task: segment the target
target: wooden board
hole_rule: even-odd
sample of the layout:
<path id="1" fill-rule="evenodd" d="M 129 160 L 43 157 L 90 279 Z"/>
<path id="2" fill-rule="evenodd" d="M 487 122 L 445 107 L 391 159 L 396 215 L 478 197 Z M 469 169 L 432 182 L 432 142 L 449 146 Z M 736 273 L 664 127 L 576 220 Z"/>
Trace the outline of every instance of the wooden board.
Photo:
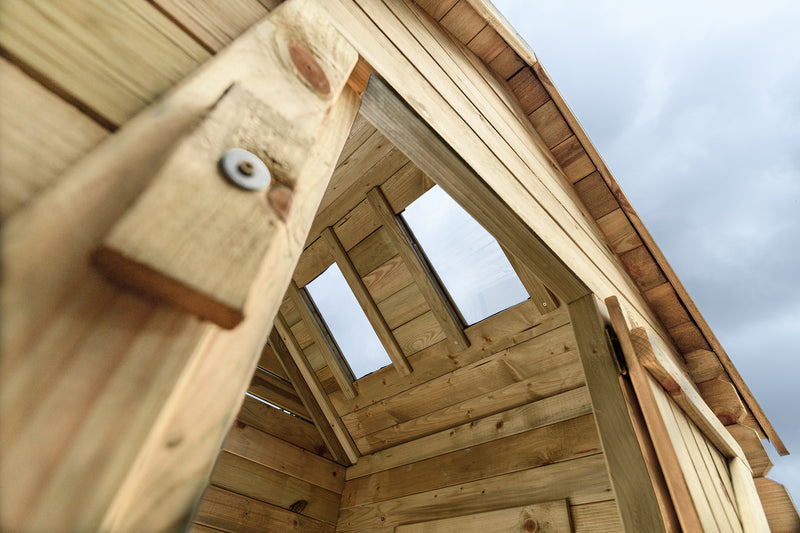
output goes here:
<path id="1" fill-rule="evenodd" d="M 612 493 L 601 455 L 594 455 L 543 467 L 499 476 L 433 491 L 416 494 L 393 500 L 341 510 L 336 531 L 372 531 L 412 522 L 435 520 L 456 515 L 481 512 L 507 507 L 526 505 L 533 501 L 549 501 L 568 498 L 573 505 L 608 500 Z"/>
<path id="2" fill-rule="evenodd" d="M 571 512 L 573 533 L 617 533 L 624 530 L 616 504 L 612 499 L 611 501 L 601 502 L 579 505 L 573 505 L 570 510 Z"/>
<path id="3" fill-rule="evenodd" d="M 238 421 L 272 435 L 278 437 L 287 442 L 321 456 L 331 458 L 323 440 L 314 425 L 309 422 L 279 410 L 254 398 L 246 397 L 238 415 Z"/>
<path id="4" fill-rule="evenodd" d="M 54 3 L 4 2 L 0 16 L 0 44 L 22 63 L 59 89 L 105 125 L 121 125 L 154 99 L 208 59 L 210 54 L 151 4 L 130 0 L 110 4 L 101 0 L 69 0 Z"/>
<path id="5" fill-rule="evenodd" d="M 108 135 L 108 131 L 96 122 L 25 74 L 18 67 L 0 57 L 0 172 L 0 218 L 5 219 L 55 182 L 65 170 Z"/>
<path id="6" fill-rule="evenodd" d="M 264 531 L 277 531 L 290 533 L 333 533 L 335 529 L 333 525 L 310 518 L 291 511 L 234 493 L 211 485 L 207 490 L 195 518 L 197 523 L 214 528 L 213 531 L 223 531 L 233 533 L 254 533 Z"/>
<path id="7" fill-rule="evenodd" d="M 571 531 L 569 509 L 566 500 L 541 503 L 526 506 L 472 514 L 459 517 L 399 526 L 395 529 L 396 533 L 449 533 L 455 531 L 496 531 L 515 532 L 536 531 L 540 533 L 566 533 Z"/>
<path id="8" fill-rule="evenodd" d="M 754 480 L 758 493 L 759 497 L 763 505 L 769 525 L 772 531 L 796 531 L 800 530 L 800 516 L 786 488 L 782 485 L 772 480 L 764 478 L 757 478 Z"/>
<path id="9" fill-rule="evenodd" d="M 302 9 L 302 15 L 273 13 L 271 21 L 257 27 L 250 37 L 232 44 L 152 108 L 145 111 L 75 165 L 54 186 L 3 224 L 4 307 L 18 310 L 3 320 L 0 419 L 17 425 L 0 460 L 0 480 L 14 479 L 14 488 L 1 487 L 4 501 L 3 529 L 56 530 L 91 530 L 102 529 L 159 530 L 180 528 L 203 488 L 225 434 L 235 417 L 273 317 L 276 312 L 313 215 L 357 107 L 355 94 L 339 99 L 328 119 L 328 128 L 294 193 L 308 202 L 294 202 L 283 232 L 275 242 L 276 268 L 254 288 L 261 296 L 252 311 L 254 317 L 229 335 L 175 310 L 129 294 L 108 284 L 87 267 L 87 254 L 143 189 L 178 137 L 187 132 L 235 78 L 266 89 L 264 71 L 251 68 L 277 25 L 321 28 L 326 16 L 313 20 L 314 9 Z M 126 17 L 126 9 L 116 5 L 75 2 L 77 12 L 112 10 L 114 17 Z M 146 53 L 138 46 L 136 54 L 164 60 L 164 55 Z M 25 404 L 24 418 L 13 414 Z M 27 2 L 19 9 L 35 9 Z"/>
<path id="10" fill-rule="evenodd" d="M 348 480 L 361 477 L 454 451 L 485 443 L 497 439 L 591 413 L 591 406 L 587 389 L 583 387 L 552 396 L 514 409 L 476 420 L 418 439 L 361 457 L 357 463 L 349 468 L 346 473 Z"/>

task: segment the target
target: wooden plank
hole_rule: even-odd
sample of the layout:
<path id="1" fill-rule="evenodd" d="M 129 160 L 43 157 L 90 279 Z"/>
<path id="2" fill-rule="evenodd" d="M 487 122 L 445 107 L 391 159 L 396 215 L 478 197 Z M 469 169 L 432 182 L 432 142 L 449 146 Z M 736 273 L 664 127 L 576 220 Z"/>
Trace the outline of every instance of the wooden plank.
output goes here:
<path id="1" fill-rule="evenodd" d="M 343 463 L 345 459 L 351 464 L 357 461 L 359 455 L 349 433 L 347 432 L 337 414 L 331 405 L 328 397 L 313 370 L 309 365 L 280 315 L 275 319 L 275 327 L 304 381 L 313 395 L 317 405 L 322 412 L 323 417 L 319 419 L 318 429 L 331 451 L 336 453 L 336 460 Z M 339 449 L 343 450 L 345 457 L 340 454 Z M 290 366 L 287 359 L 286 366 Z M 327 431 L 330 426 L 331 432 Z"/>
<path id="2" fill-rule="evenodd" d="M 569 509 L 566 499 L 561 501 L 540 503 L 525 506 L 473 514 L 458 517 L 398 526 L 395 530 L 396 533 L 449 533 L 455 531 L 535 531 L 541 533 L 558 533 L 571 531 Z"/>
<path id="3" fill-rule="evenodd" d="M 531 298 L 535 302 L 540 313 L 545 314 L 553 311 L 558 308 L 559 303 L 557 298 L 550 292 L 533 272 L 526 265 L 510 252 L 503 247 L 501 247 L 508 260 Z"/>
<path id="4" fill-rule="evenodd" d="M 376 187 L 367 193 L 367 198 L 390 237 L 394 245 L 434 315 L 444 331 L 454 350 L 459 351 L 468 347 L 469 342 L 463 331 L 463 324 L 457 312 L 430 265 L 423 255 L 404 223 L 396 217 L 393 210 L 380 189 Z"/>
<path id="5" fill-rule="evenodd" d="M 572 528 L 572 533 L 617 533 L 624 530 L 615 501 L 608 501 L 571 506 Z"/>
<path id="6" fill-rule="evenodd" d="M 534 128 L 541 136 L 546 146 L 551 149 L 572 135 L 572 131 L 553 102 L 549 100 L 530 113 L 529 117 Z M 615 200 L 615 208 L 618 207 Z"/>
<path id="7" fill-rule="evenodd" d="M 299 500 L 305 500 L 309 503 L 300 514 L 332 524 L 336 524 L 338 513 L 339 494 L 290 476 L 233 454 L 223 451 L 220 455 L 211 478 L 212 485 L 267 503 L 286 509 Z"/>
<path id="8" fill-rule="evenodd" d="M 318 385 L 317 381 L 306 382 L 306 374 L 311 374 L 306 364 L 306 373 L 301 370 L 292 352 L 296 352 L 296 358 L 302 360 L 303 356 L 295 342 L 290 338 L 291 348 L 287 347 L 278 331 L 274 329 L 270 334 L 269 343 L 273 347 L 281 365 L 290 376 L 301 399 L 315 425 L 335 460 L 341 464 L 349 464 L 351 461 L 345 449 L 345 445 L 339 439 L 333 427 L 337 420 L 330 421 L 326 415 L 331 409 L 323 409 L 318 402 L 322 395 L 314 390 Z M 285 323 L 281 322 L 281 329 L 285 329 L 285 335 L 289 335 L 288 328 L 285 328 Z M 280 317 L 275 321 L 283 321 Z M 327 402 L 327 397 L 322 400 Z"/>
<path id="9" fill-rule="evenodd" d="M 786 488 L 782 485 L 772 480 L 764 478 L 756 478 L 754 481 L 768 521 L 771 531 L 796 531 L 800 530 L 800 516 Z"/>
<path id="10" fill-rule="evenodd" d="M 763 477 L 767 475 L 773 466 L 772 462 L 766 450 L 757 433 L 749 427 L 739 424 L 725 426 L 728 431 L 740 445 L 744 451 L 747 462 L 752 470 L 754 477 Z"/>
<path id="11" fill-rule="evenodd" d="M 72 0 L 53 3 L 13 2 L 3 3 L 0 15 L 0 44 L 20 62 L 58 88 L 105 125 L 120 125 L 209 58 L 209 53 L 153 6 L 148 3 L 126 0 L 112 5 L 100 0 Z"/>
<path id="12" fill-rule="evenodd" d="M 334 533 L 334 526 L 294 512 L 231 492 L 211 485 L 205 493 L 201 504 L 195 519 L 199 523 L 217 530 L 233 533 L 257 533 L 265 531 L 278 531 L 290 533 Z"/>
<path id="13" fill-rule="evenodd" d="M 343 420 L 355 438 L 413 419 L 454 404 L 535 377 L 533 390 L 540 397 L 576 387 L 580 382 L 580 376 L 575 373 L 577 358 L 575 343 L 570 326 L 563 326 L 557 329 L 483 358 L 471 364 L 421 384 L 404 392 L 343 416 Z"/>
<path id="14" fill-rule="evenodd" d="M 292 384 L 268 373 L 257 370 L 246 392 L 250 394 L 293 413 L 308 420 L 312 418 L 297 395 Z"/>
<path id="15" fill-rule="evenodd" d="M 535 429 L 399 467 L 348 481 L 345 485 L 340 508 L 344 509 L 381 501 L 386 501 L 417 493 L 459 485 L 503 474 L 537 468 L 548 464 L 566 461 L 600 453 L 600 443 L 594 425 L 594 417 L 591 414 Z"/>
<path id="16" fill-rule="evenodd" d="M 288 475 L 339 494 L 343 491 L 345 468 L 334 462 L 302 449 L 245 424 L 235 424 L 223 445 L 224 450 Z"/>
<path id="17" fill-rule="evenodd" d="M 445 332 L 431 310 L 427 312 L 400 326 L 392 332 L 400 347 L 404 355 L 409 356 L 421 351 L 447 338 Z"/>
<path id="18" fill-rule="evenodd" d="M 702 527 L 702 531 L 718 531 L 716 520 L 698 473 L 693 462 L 681 428 L 678 421 L 678 417 L 685 417 L 683 413 L 673 407 L 674 403 L 661 387 L 650 377 L 649 383 L 669 436 L 670 441 L 675 449 L 680 471 L 683 473 L 687 488 L 692 498 L 692 503 Z"/>
<path id="19" fill-rule="evenodd" d="M 669 394 L 693 422 L 697 425 L 706 437 L 728 458 L 736 456 L 744 459 L 744 453 L 739 445 L 727 431 L 686 377 L 673 361 L 659 350 L 655 350 L 655 345 L 650 342 L 647 331 L 643 328 L 635 328 L 630 331 L 631 340 L 641 364 L 645 367 Z"/>
<path id="20" fill-rule="evenodd" d="M 218 51 L 240 35 L 251 26 L 267 15 L 269 11 L 266 6 L 257 0 L 234 0 L 227 2 L 224 6 L 213 0 L 153 0 L 153 4 L 175 21 L 207 49 L 213 52 Z"/>
<path id="21" fill-rule="evenodd" d="M 292 280 L 287 291 L 290 299 L 294 304 L 303 322 L 310 332 L 315 344 L 331 371 L 334 378 L 345 396 L 351 399 L 356 398 L 357 392 L 353 386 L 353 375 L 334 341 L 328 332 L 323 322 L 318 316 L 316 310 L 305 291 L 298 288 Z M 283 334 L 284 342 L 288 342 Z"/>
<path id="22" fill-rule="evenodd" d="M 420 493 L 393 500 L 342 510 L 337 525 L 337 531 L 370 531 L 411 522 L 435 520 L 464 514 L 482 512 L 500 508 L 527 505 L 532 501 L 549 501 L 568 498 L 572 504 L 577 504 L 608 500 L 612 493 L 602 456 L 598 454 L 573 460 L 489 478 L 433 491 Z"/>
<path id="23" fill-rule="evenodd" d="M 446 28 L 454 37 L 464 44 L 470 42 L 487 24 L 486 22 L 466 0 L 459 0 L 439 21 L 442 27 Z"/>
<path id="24" fill-rule="evenodd" d="M 697 350 L 682 355 L 686 362 L 687 370 L 695 383 L 698 383 L 722 377 L 725 372 L 724 368 L 717 357 L 715 353 L 708 350 Z"/>
<path id="25" fill-rule="evenodd" d="M 246 397 L 238 416 L 238 421 L 272 435 L 292 444 L 326 458 L 332 458 L 319 432 L 312 423 L 276 409 L 252 397 Z"/>
<path id="26" fill-rule="evenodd" d="M 768 533 L 770 528 L 749 467 L 744 460 L 738 457 L 734 457 L 729 460 L 729 467 L 736 500 L 741 521 L 742 528 L 745 533 Z"/>
<path id="27" fill-rule="evenodd" d="M 496 7 L 492 3 L 481 0 L 466 0 L 475 10 L 482 19 L 486 21 L 488 27 L 492 28 L 498 33 L 511 49 L 515 51 L 526 64 L 532 65 L 538 62 L 535 54 L 530 47 Z"/>
<path id="28" fill-rule="evenodd" d="M 700 531 L 702 527 L 678 459 L 675 448 L 671 443 L 670 436 L 650 385 L 650 377 L 639 363 L 622 310 L 616 297 L 609 297 L 605 301 L 611 321 L 625 359 L 627 370 L 652 441 L 653 446 L 659 462 L 660 469 L 674 503 L 673 507 L 682 528 L 686 531 Z"/>
<path id="29" fill-rule="evenodd" d="M 536 313 L 532 303 L 528 300 L 517 305 L 466 329 L 466 333 L 471 342 L 470 348 L 452 355 L 447 343 L 441 342 L 409 357 L 415 367 L 415 372 L 402 379 L 390 368 L 382 369 L 359 380 L 360 397 L 355 400 L 348 400 L 340 393 L 332 394 L 331 399 L 340 413 L 345 414 L 369 406 L 393 395 L 403 392 L 454 370 L 465 367 L 492 353 L 500 351 L 544 334 L 567 323 L 568 317 L 565 309 L 544 317 Z"/>
<path id="30" fill-rule="evenodd" d="M 535 63 L 533 67 L 538 77 L 560 110 L 582 145 L 624 210 L 626 219 L 625 224 L 635 228 L 635 240 L 641 240 L 647 247 L 666 278 L 672 285 L 678 296 L 709 346 L 715 352 L 743 398 L 767 436 L 781 455 L 787 455 L 788 451 L 772 425 L 701 313 L 638 215 L 629 202 L 594 146 L 557 89 L 541 63 Z M 684 350 L 685 352 L 704 348 L 700 346 Z"/>
<path id="31" fill-rule="evenodd" d="M 588 392 L 584 386 L 503 412 L 466 423 L 434 434 L 361 457 L 358 463 L 348 468 L 346 475 L 348 480 L 365 476 L 439 455 L 481 444 L 500 438 L 592 413 Z"/>
<path id="32" fill-rule="evenodd" d="M 745 421 L 747 414 L 747 410 L 738 394 L 734 385 L 728 380 L 721 378 L 716 378 L 711 380 L 705 381 L 697 384 L 697 387 L 704 401 L 711 409 L 723 425 L 739 424 Z"/>
<path id="33" fill-rule="evenodd" d="M 253 64 L 265 65 L 277 26 L 303 43 L 302 28 L 314 26 L 319 58 L 328 57 L 330 48 L 347 48 L 312 5 L 293 13 L 294 0 L 222 52 L 203 68 L 77 163 L 50 189 L 3 224 L 4 309 L 15 308 L 13 316 L 3 316 L 0 417 L 3 421 L 4 454 L 0 458 L 0 480 L 14 479 L 13 491 L 3 485 L 3 530 L 167 530 L 181 528 L 205 485 L 221 444 L 241 402 L 272 319 L 276 313 L 321 195 L 357 108 L 357 98 L 349 90 L 333 104 L 327 124 L 313 146 L 315 156 L 301 172 L 295 190 L 296 197 L 280 235 L 274 241 L 276 262 L 254 288 L 260 297 L 250 310 L 252 317 L 233 332 L 224 332 L 176 310 L 135 296 L 105 282 L 88 266 L 87 257 L 122 212 L 142 191 L 171 148 L 236 79 L 246 84 L 265 97 L 281 68 L 252 68 Z M 123 17 L 125 9 L 97 3 Z M 78 9 L 97 11 L 88 3 L 77 2 Z M 16 426 L 12 433 L 5 433 L 8 421 Z"/>
<path id="34" fill-rule="evenodd" d="M 0 122 L 5 133 L 0 136 L 0 173 L 3 177 L 0 181 L 0 218 L 4 219 L 33 199 L 37 194 L 53 184 L 65 170 L 108 135 L 108 131 L 90 118 L 31 78 L 4 58 L 0 58 Z"/>
<path id="35" fill-rule="evenodd" d="M 520 258 L 526 261 L 540 278 L 560 296 L 569 301 L 586 292 L 585 287 L 556 256 L 503 201 L 492 193 L 477 174 L 460 159 L 422 119 L 394 94 L 390 88 L 373 78 L 362 98 L 362 112 L 400 148 L 405 152 L 414 163 L 435 181 L 503 245 Z"/>
<path id="36" fill-rule="evenodd" d="M 341 243 L 331 228 L 326 228 L 321 234 L 326 243 L 338 266 L 387 353 L 398 373 L 402 375 L 409 375 L 412 370 L 401 348 L 364 284 L 356 268 Z"/>
<path id="37" fill-rule="evenodd" d="M 393 331 L 400 326 L 420 316 L 430 310 L 426 301 L 416 284 L 412 283 L 399 290 L 382 301 L 377 302 L 377 306 L 384 317 L 388 325 Z"/>
<path id="38" fill-rule="evenodd" d="M 676 418 L 695 470 L 698 474 L 707 500 L 708 500 L 713 514 L 720 531 L 728 531 L 737 532 L 741 531 L 741 525 L 732 501 L 733 495 L 725 493 L 725 489 L 719 478 L 718 470 L 709 455 L 706 439 L 696 426 L 682 413 L 678 412 Z M 678 410 L 677 406 L 673 403 L 671 408 Z"/>
<path id="39" fill-rule="evenodd" d="M 259 368 L 288 381 L 292 381 L 286 374 L 278 359 L 277 359 L 273 350 L 269 345 L 265 345 L 257 364 L 258 368 Z"/>
<path id="40" fill-rule="evenodd" d="M 646 468 L 617 378 L 617 367 L 606 336 L 604 322 L 594 295 L 588 295 L 568 305 L 580 357 L 590 394 L 611 482 L 613 486 L 623 523 L 628 531 L 664 531 L 665 527 L 654 490 Z"/>

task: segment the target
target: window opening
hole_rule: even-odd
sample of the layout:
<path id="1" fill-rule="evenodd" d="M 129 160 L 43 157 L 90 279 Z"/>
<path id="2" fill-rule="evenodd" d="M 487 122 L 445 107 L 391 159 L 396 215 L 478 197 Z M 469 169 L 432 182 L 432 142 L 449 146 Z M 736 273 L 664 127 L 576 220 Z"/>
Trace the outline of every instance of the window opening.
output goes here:
<path id="1" fill-rule="evenodd" d="M 391 361 L 358 302 L 337 265 L 333 264 L 324 272 L 305 287 L 318 310 L 321 317 L 348 363 L 356 380 L 381 368 L 390 365 Z"/>
<path id="2" fill-rule="evenodd" d="M 438 186 L 434 186 L 405 209 L 402 216 L 467 323 L 471 325 L 527 299 L 529 295 L 496 240 L 460 206 Z"/>

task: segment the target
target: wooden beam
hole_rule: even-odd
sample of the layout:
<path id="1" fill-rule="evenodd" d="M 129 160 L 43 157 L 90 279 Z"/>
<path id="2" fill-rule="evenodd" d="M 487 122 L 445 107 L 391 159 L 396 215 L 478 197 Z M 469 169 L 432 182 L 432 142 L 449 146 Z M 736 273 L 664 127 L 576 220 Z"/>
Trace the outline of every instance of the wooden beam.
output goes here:
<path id="1" fill-rule="evenodd" d="M 605 323 L 594 295 L 588 295 L 568 305 L 580 357 L 591 398 L 597 427 L 603 448 L 606 464 L 624 526 L 626 531 L 664 532 L 665 528 L 654 489 L 638 442 L 618 380 L 617 366 L 605 332 Z"/>
<path id="2" fill-rule="evenodd" d="M 747 463 L 743 450 L 704 401 L 687 377 L 677 366 L 669 356 L 656 348 L 656 344 L 650 342 L 648 332 L 643 328 L 639 327 L 630 330 L 630 338 L 640 362 L 671 396 L 676 403 L 697 426 L 709 440 L 727 458 L 738 457 Z"/>
<path id="3" fill-rule="evenodd" d="M 744 459 L 737 457 L 732 457 L 728 464 L 740 519 L 744 533 L 767 533 L 771 531 L 749 467 Z"/>
<path id="4" fill-rule="evenodd" d="M 388 85 L 373 75 L 362 97 L 361 113 L 430 178 L 438 184 L 509 251 L 525 262 L 537 276 L 563 300 L 570 302 L 588 293 L 586 286 L 530 228 L 443 139 Z"/>
<path id="5" fill-rule="evenodd" d="M 437 277 L 402 220 L 397 217 L 380 188 L 376 187 L 367 193 L 367 198 L 397 250 L 419 289 L 448 338 L 455 351 L 463 350 L 469 346 L 469 341 L 464 333 L 462 321 Z"/>
<path id="6" fill-rule="evenodd" d="M 412 370 L 402 350 L 351 260 L 332 228 L 328 227 L 322 231 L 322 236 L 329 250 L 369 321 L 376 333 L 398 373 L 402 375 L 409 375 Z"/>
<path id="7" fill-rule="evenodd" d="M 336 161 L 358 108 L 358 96 L 348 89 L 342 89 L 357 56 L 310 1 L 290 0 L 192 76 L 128 123 L 74 167 L 51 188 L 3 224 L 4 309 L 16 309 L 12 317 L 3 315 L 3 351 L 0 392 L 1 446 L 0 479 L 3 502 L 0 529 L 37 531 L 82 530 L 172 531 L 181 529 L 206 484 L 226 433 L 235 416 Z M 235 330 L 223 331 L 188 314 L 109 284 L 88 265 L 87 256 L 147 185 L 178 140 L 191 131 L 227 87 L 238 81 L 259 99 L 280 108 L 284 95 L 275 95 L 273 79 L 295 78 L 300 86 L 293 98 L 308 93 L 296 71 L 282 59 L 289 39 L 313 50 L 332 86 L 327 99 L 325 123 L 316 139 L 297 148 L 298 163 L 286 177 L 294 184 L 292 202 L 271 241 L 269 268 L 258 274 L 244 320 Z M 307 111 L 319 109 L 316 100 Z"/>
<path id="8" fill-rule="evenodd" d="M 337 345 L 330 335 L 324 323 L 318 315 L 315 307 L 304 290 L 298 288 L 294 281 L 291 281 L 287 292 L 289 296 L 307 329 L 310 333 L 322 356 L 330 369 L 333 376 L 345 396 L 349 399 L 353 399 L 357 396 L 357 392 L 353 385 L 354 378 L 349 366 L 342 356 Z"/>
<path id="9" fill-rule="evenodd" d="M 296 342 L 282 316 L 278 315 L 275 321 L 280 323 L 280 327 L 273 329 L 269 337 L 269 343 L 272 347 L 281 365 L 289 376 L 299 396 L 335 461 L 345 465 L 349 465 L 355 462 L 346 451 L 345 447 L 332 427 L 339 420 L 329 420 L 328 416 L 336 411 L 332 409 L 323 409 L 320 405 L 320 400 L 327 402 L 330 408 L 330 400 L 320 394 L 321 388 L 315 374 L 308 364 L 299 346 Z M 303 373 L 296 359 L 302 359 L 308 371 Z M 286 335 L 288 344 L 283 340 L 282 335 Z M 312 387 L 320 387 L 316 394 Z M 312 377 L 311 382 L 306 380 Z"/>
<path id="10" fill-rule="evenodd" d="M 325 423 L 320 423 L 318 427 L 326 443 L 332 453 L 340 448 L 344 453 L 346 457 L 336 456 L 337 461 L 345 459 L 350 465 L 357 462 L 359 455 L 350 435 L 333 407 L 327 394 L 324 390 L 313 369 L 308 363 L 303 353 L 282 316 L 278 315 L 275 320 L 275 328 L 293 363 L 313 397 Z M 291 366 L 285 352 L 280 355 L 282 364 L 285 360 L 286 366 Z M 327 431 L 328 426 L 333 434 Z M 278 339 L 274 339 L 276 344 Z"/>
<path id="11" fill-rule="evenodd" d="M 613 328 L 619 341 L 625 360 L 629 377 L 631 381 L 657 456 L 661 470 L 674 504 L 674 510 L 684 531 L 702 531 L 702 526 L 685 479 L 680 467 L 675 449 L 671 443 L 670 438 L 649 383 L 650 376 L 640 364 L 630 338 L 630 334 L 622 310 L 616 297 L 609 297 L 605 301 Z"/>
<path id="12" fill-rule="evenodd" d="M 559 304 L 558 300 L 530 269 L 521 261 L 504 247 L 501 247 L 503 251 L 510 263 L 532 300 L 536 305 L 538 310 L 543 314 L 551 312 L 558 308 Z"/>
<path id="13" fill-rule="evenodd" d="M 531 531 L 552 532 L 571 531 L 570 521 L 569 506 L 566 500 L 546 502 L 519 507 L 481 513 L 466 514 L 457 517 L 397 526 L 394 533 L 449 533 L 455 531 Z"/>

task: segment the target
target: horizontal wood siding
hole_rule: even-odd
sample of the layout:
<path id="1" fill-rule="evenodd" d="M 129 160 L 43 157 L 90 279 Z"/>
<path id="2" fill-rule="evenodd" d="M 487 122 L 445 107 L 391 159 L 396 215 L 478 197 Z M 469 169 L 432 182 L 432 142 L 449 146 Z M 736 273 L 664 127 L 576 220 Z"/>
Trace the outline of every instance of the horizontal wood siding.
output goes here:
<path id="1" fill-rule="evenodd" d="M 448 357 L 430 350 L 412 376 L 392 380 L 377 376 L 350 403 L 339 397 L 338 407 L 348 410 L 342 416 L 363 455 L 358 463 L 348 468 L 337 531 L 391 531 L 404 524 L 417 524 L 397 531 L 447 531 L 449 526 L 472 532 L 481 521 L 495 516 L 502 523 L 519 521 L 523 507 L 565 499 L 566 519 L 574 511 L 581 523 L 593 522 L 608 531 L 619 530 L 619 516 L 612 494 L 592 409 L 566 310 L 562 308 L 543 318 L 530 300 L 465 330 L 473 345 Z M 482 337 L 472 337 L 482 325 Z M 528 520 L 537 520 L 531 510 Z"/>

